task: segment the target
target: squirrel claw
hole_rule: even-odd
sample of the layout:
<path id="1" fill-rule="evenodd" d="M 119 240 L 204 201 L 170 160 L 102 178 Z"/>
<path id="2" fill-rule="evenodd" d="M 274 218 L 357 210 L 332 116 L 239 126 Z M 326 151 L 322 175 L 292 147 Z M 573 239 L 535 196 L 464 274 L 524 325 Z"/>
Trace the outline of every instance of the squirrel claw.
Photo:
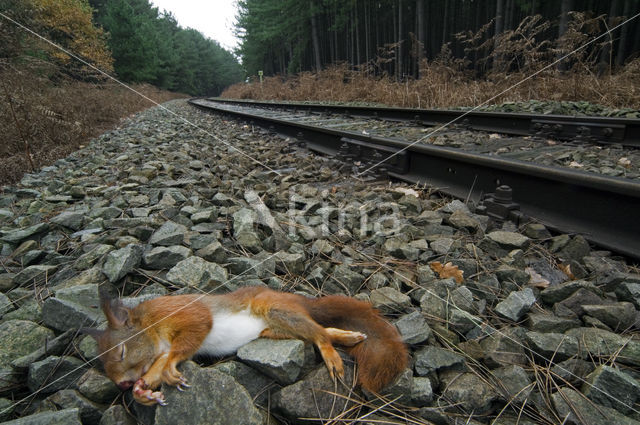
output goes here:
<path id="1" fill-rule="evenodd" d="M 181 376 L 180 379 L 180 381 L 176 386 L 177 389 L 182 392 L 191 387 L 192 386 L 188 384 L 185 378 Z"/>

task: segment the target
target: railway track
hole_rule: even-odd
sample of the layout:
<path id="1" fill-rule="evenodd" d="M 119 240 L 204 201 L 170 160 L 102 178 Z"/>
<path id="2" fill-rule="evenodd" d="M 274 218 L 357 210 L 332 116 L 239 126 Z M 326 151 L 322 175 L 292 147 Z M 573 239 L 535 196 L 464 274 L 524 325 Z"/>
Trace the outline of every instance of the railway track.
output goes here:
<path id="1" fill-rule="evenodd" d="M 554 165 L 558 161 L 544 162 L 545 157 L 586 150 L 586 156 L 594 155 L 589 149 L 602 153 L 603 163 L 611 163 L 606 154 L 613 148 L 633 165 L 640 156 L 635 148 L 640 145 L 640 121 L 615 118 L 587 118 L 490 113 L 470 113 L 461 118 L 461 111 L 437 111 L 433 117 L 427 114 L 432 111 L 386 108 L 309 105 L 278 105 L 269 103 L 192 99 L 191 104 L 202 109 L 230 115 L 300 140 L 311 150 L 338 157 L 351 164 L 356 173 L 370 169 L 374 173 L 409 182 L 429 185 L 447 194 L 473 202 L 478 211 L 483 211 L 497 221 L 512 220 L 519 222 L 532 218 L 553 229 L 568 233 L 580 233 L 599 246 L 636 259 L 640 259 L 640 177 L 632 170 L 625 178 Z M 562 120 L 563 124 L 552 132 L 539 123 L 544 119 L 554 122 Z M 429 128 L 452 122 L 457 123 L 433 134 Z"/>

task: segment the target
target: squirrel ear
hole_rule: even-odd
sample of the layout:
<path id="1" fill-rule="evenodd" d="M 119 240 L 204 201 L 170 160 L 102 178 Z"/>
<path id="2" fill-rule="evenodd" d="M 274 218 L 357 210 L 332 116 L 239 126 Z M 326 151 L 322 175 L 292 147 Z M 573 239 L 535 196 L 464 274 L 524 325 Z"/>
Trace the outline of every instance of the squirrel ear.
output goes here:
<path id="1" fill-rule="evenodd" d="M 105 332 L 106 331 L 94 328 L 79 328 L 79 333 L 91 336 L 92 337 L 97 341 L 100 339 Z"/>
<path id="2" fill-rule="evenodd" d="M 125 324 L 129 316 L 128 309 L 123 306 L 119 299 L 115 298 L 111 298 L 109 294 L 105 290 L 101 289 L 100 292 L 100 299 L 101 307 L 111 328 L 120 328 Z"/>

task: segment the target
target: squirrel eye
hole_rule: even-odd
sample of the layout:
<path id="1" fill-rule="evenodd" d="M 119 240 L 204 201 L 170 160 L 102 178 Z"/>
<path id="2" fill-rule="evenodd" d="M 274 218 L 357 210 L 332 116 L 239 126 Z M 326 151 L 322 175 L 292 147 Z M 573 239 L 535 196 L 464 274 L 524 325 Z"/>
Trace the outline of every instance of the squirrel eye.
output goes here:
<path id="1" fill-rule="evenodd" d="M 124 343 L 119 344 L 119 345 L 121 352 L 120 357 L 120 361 L 123 361 L 125 357 L 126 349 L 126 347 Z"/>

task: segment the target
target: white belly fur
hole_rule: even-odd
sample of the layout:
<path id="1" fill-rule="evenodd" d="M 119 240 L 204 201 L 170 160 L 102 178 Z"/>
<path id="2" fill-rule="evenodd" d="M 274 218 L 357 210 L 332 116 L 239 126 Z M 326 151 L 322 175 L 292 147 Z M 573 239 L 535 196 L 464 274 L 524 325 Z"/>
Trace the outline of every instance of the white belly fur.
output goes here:
<path id="1" fill-rule="evenodd" d="M 221 312 L 213 314 L 213 327 L 198 351 L 197 354 L 217 356 L 229 355 L 235 353 L 237 349 L 249 342 L 259 337 L 260 333 L 267 328 L 266 322 L 262 319 L 253 315 L 248 310 L 244 310 L 239 312 Z"/>

